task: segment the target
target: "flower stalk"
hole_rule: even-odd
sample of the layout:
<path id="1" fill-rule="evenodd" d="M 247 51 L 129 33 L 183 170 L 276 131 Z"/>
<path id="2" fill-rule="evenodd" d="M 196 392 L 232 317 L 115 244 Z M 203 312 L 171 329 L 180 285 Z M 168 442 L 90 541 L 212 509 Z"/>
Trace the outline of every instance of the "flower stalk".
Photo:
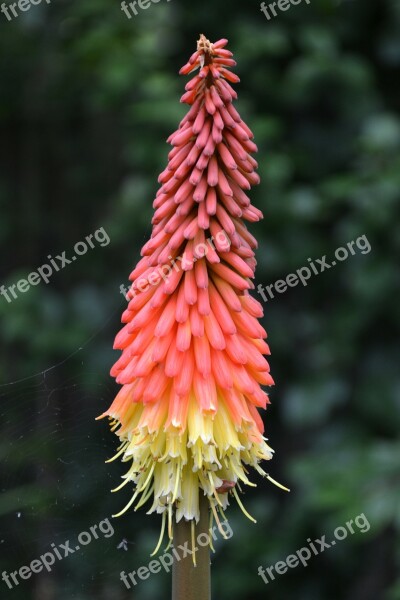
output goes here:
<path id="1" fill-rule="evenodd" d="M 174 560 L 172 575 L 172 600 L 211 600 L 211 592 L 210 555 L 210 544 L 203 545 L 198 543 L 198 539 L 206 539 L 207 535 L 211 541 L 212 537 L 209 527 L 209 505 L 205 496 L 200 497 L 200 517 L 199 522 L 196 527 L 196 535 L 195 540 L 192 539 L 193 535 L 193 528 L 190 521 L 182 520 L 174 526 L 174 544 L 175 548 L 186 545 L 196 552 L 194 555 L 189 555 L 178 561 Z"/>

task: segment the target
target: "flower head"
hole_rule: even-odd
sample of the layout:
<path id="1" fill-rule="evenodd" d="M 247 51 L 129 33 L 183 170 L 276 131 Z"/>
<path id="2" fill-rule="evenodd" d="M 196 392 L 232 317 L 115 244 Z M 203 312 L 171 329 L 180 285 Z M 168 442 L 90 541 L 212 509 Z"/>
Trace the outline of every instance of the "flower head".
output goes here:
<path id="1" fill-rule="evenodd" d="M 257 222 L 263 214 L 252 205 L 245 191 L 259 182 L 256 160 L 251 156 L 257 149 L 250 129 L 241 119 L 233 104 L 237 96 L 231 85 L 240 79 L 230 70 L 235 64 L 224 38 L 212 44 L 202 34 L 196 51 L 181 70 L 181 74 L 196 73 L 186 85 L 181 101 L 190 105 L 190 109 L 168 141 L 173 147 L 168 156 L 168 165 L 159 177 L 160 186 L 153 204 L 155 210 L 151 237 L 141 250 L 142 258 L 130 276 L 129 304 L 122 317 L 123 326 L 113 345 L 123 353 L 110 372 L 122 386 L 112 405 L 102 416 L 108 416 L 121 444 L 115 458 L 120 456 L 129 468 L 119 489 L 133 481 L 135 492 L 121 514 L 134 504 L 135 510 L 150 500 L 149 512 L 164 513 L 163 526 L 167 515 L 170 538 L 174 520 L 199 520 L 199 494 L 206 494 L 217 522 L 232 494 L 244 510 L 237 491 L 241 484 L 253 485 L 248 478 L 248 466 L 268 477 L 258 463 L 273 456 L 263 436 L 263 423 L 257 409 L 266 407 L 269 398 L 261 386 L 274 385 L 265 356 L 269 354 L 265 331 L 258 320 L 263 314 L 261 305 L 249 293 L 256 263 L 254 253 L 257 243 L 243 221 Z"/>

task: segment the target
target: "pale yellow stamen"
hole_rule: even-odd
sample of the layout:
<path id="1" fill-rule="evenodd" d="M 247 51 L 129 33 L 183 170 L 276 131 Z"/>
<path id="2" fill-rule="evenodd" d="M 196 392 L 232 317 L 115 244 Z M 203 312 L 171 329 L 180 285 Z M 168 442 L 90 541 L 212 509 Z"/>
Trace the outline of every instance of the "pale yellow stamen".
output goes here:
<path id="1" fill-rule="evenodd" d="M 220 506 L 219 511 L 220 512 L 222 516 L 224 521 L 227 521 L 227 518 L 222 508 Z"/>
<path id="2" fill-rule="evenodd" d="M 215 549 L 213 545 L 212 538 L 213 517 L 213 512 L 211 510 L 209 520 L 209 546 L 213 553 L 215 553 Z"/>
<path id="3" fill-rule="evenodd" d="M 158 543 L 155 549 L 151 555 L 149 556 L 154 556 L 158 551 L 162 543 L 163 538 L 165 529 L 166 513 L 165 511 L 162 516 L 162 522 L 161 531 Z"/>
<path id="4" fill-rule="evenodd" d="M 142 498 L 141 499 L 135 507 L 134 509 L 135 511 L 137 510 L 146 503 L 149 498 L 154 491 L 154 485 L 150 486 L 147 492 L 142 494 Z"/>
<path id="5" fill-rule="evenodd" d="M 138 490 L 139 493 L 143 491 L 147 486 L 150 481 L 151 478 L 156 464 L 157 463 L 153 462 L 148 475 L 144 483 Z"/>
<path id="6" fill-rule="evenodd" d="M 128 445 L 128 442 L 124 442 L 116 454 L 111 458 L 105 461 L 106 464 L 109 463 L 113 462 L 115 460 L 124 453 L 124 452 Z"/>
<path id="7" fill-rule="evenodd" d="M 191 522 L 191 539 L 192 551 L 193 565 L 196 566 L 196 555 L 195 536 L 195 523 L 193 519 Z"/>
<path id="8" fill-rule="evenodd" d="M 255 523 L 257 522 L 246 510 L 243 505 L 235 488 L 233 488 L 233 494 L 234 494 L 239 506 L 244 514 L 253 522 Z"/>
<path id="9" fill-rule="evenodd" d="M 176 500 L 178 489 L 181 472 L 181 465 L 179 460 L 178 462 L 176 472 L 176 478 L 175 483 L 172 500 L 172 502 L 173 504 Z"/>
<path id="10" fill-rule="evenodd" d="M 170 540 L 172 540 L 173 536 L 172 531 L 172 504 L 169 504 L 168 507 L 168 535 Z"/>
<path id="11" fill-rule="evenodd" d="M 228 539 L 226 536 L 225 532 L 223 531 L 222 526 L 219 519 L 216 509 L 215 504 L 211 499 L 210 501 L 210 505 L 215 519 L 217 523 L 218 529 L 224 539 Z"/>
<path id="12" fill-rule="evenodd" d="M 113 493 L 114 493 L 121 490 L 127 483 L 131 481 L 132 480 L 128 477 L 126 477 L 122 483 L 118 486 L 110 491 Z"/>
<path id="13" fill-rule="evenodd" d="M 208 472 L 208 477 L 210 481 L 212 489 L 213 487 L 214 489 L 214 494 L 216 500 L 221 507 L 223 506 L 218 494 L 215 488 L 214 487 L 214 484 L 211 472 Z"/>
<path id="14" fill-rule="evenodd" d="M 273 483 L 275 485 L 281 489 L 285 491 L 290 492 L 290 489 L 284 486 L 272 478 L 268 475 L 267 474 L 267 479 Z"/>
<path id="15" fill-rule="evenodd" d="M 167 552 L 171 546 L 173 541 L 173 538 L 170 538 L 167 546 L 165 550 L 165 552 Z"/>

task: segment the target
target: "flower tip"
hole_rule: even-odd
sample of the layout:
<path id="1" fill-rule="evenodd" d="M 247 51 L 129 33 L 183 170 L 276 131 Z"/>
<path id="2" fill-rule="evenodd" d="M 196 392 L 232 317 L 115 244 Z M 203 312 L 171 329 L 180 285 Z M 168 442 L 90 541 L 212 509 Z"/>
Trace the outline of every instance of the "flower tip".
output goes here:
<path id="1" fill-rule="evenodd" d="M 106 417 L 107 415 L 107 414 L 105 411 L 104 413 L 100 415 L 95 418 L 96 421 L 100 420 Z"/>
<path id="2" fill-rule="evenodd" d="M 208 40 L 204 34 L 200 34 L 199 40 L 197 42 L 197 52 L 202 52 L 210 54 L 213 53 L 213 44 Z"/>

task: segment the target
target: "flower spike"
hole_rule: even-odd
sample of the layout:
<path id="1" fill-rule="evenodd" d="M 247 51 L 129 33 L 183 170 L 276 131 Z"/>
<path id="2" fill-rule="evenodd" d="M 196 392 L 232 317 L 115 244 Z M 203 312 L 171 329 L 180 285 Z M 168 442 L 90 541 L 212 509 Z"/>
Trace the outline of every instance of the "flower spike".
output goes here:
<path id="1" fill-rule="evenodd" d="M 107 416 L 120 441 L 117 455 L 131 465 L 119 489 L 131 481 L 134 485 L 134 494 L 119 515 L 134 506 L 135 510 L 152 499 L 148 512 L 163 514 L 161 535 L 156 550 L 160 547 L 166 529 L 171 540 L 175 523 L 183 519 L 191 522 L 193 540 L 195 523 L 200 520 L 199 498 L 204 495 L 208 500 L 211 514 L 223 533 L 220 520 L 231 498 L 235 499 L 246 516 L 252 520 L 239 498 L 240 484 L 253 485 L 248 478 L 249 466 L 285 490 L 261 468 L 260 461 L 271 459 L 273 452 L 263 436 L 264 427 L 257 408 L 265 408 L 270 401 L 260 385 L 274 385 L 265 356 L 269 354 L 265 331 L 257 321 L 263 315 L 262 305 L 248 293 L 253 287 L 256 241 L 243 222 L 255 222 L 262 218 L 262 213 L 252 203 L 246 192 L 259 182 L 257 163 L 252 154 L 257 151 L 250 128 L 243 121 L 232 103 L 238 95 L 232 86 L 240 80 L 231 69 L 236 65 L 225 39 L 212 43 L 202 34 L 195 51 L 179 73 L 192 76 L 180 101 L 191 107 L 167 141 L 172 145 L 166 168 L 159 177 L 160 186 L 153 204 L 152 235 L 142 249 L 141 258 L 130 277 L 129 303 L 122 317 L 123 327 L 116 337 L 114 347 L 123 352 L 111 370 L 121 388 L 111 406 L 102 416 Z"/>

